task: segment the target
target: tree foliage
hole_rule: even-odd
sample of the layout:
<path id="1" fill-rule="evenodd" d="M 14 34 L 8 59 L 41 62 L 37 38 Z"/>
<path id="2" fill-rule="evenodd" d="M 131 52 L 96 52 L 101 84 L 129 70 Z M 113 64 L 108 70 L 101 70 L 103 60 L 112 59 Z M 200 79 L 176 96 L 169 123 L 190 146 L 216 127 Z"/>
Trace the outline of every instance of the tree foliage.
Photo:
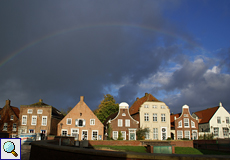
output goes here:
<path id="1" fill-rule="evenodd" d="M 144 140 L 145 138 L 146 133 L 149 133 L 149 129 L 148 128 L 144 128 L 144 129 L 141 128 L 136 131 L 137 140 Z"/>
<path id="2" fill-rule="evenodd" d="M 115 100 L 113 96 L 109 94 L 105 94 L 107 95 L 104 95 L 104 99 L 103 99 L 98 107 L 94 112 L 94 113 L 103 124 L 104 122 L 107 118 L 109 116 L 114 113 L 118 112 L 119 108 L 119 104 L 115 102 Z"/>

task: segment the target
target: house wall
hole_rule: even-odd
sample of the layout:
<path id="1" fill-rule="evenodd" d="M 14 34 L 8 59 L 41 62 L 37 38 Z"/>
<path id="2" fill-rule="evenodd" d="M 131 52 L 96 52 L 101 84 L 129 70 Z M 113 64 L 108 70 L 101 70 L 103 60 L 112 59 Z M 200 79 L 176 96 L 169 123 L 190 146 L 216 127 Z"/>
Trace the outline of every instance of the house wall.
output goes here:
<path id="1" fill-rule="evenodd" d="M 228 117 L 229 118 L 229 122 L 230 120 L 230 115 L 222 105 L 222 103 L 216 112 L 210 120 L 210 133 L 213 133 L 214 135 L 214 128 L 217 128 L 215 127 L 219 128 L 219 134 L 218 136 L 214 136 L 214 138 L 229 138 L 229 133 L 228 136 L 224 136 L 223 132 L 223 128 L 228 128 L 229 130 L 230 124 L 230 123 L 226 123 L 226 117 Z M 217 124 L 217 117 L 221 117 L 221 121 L 220 125 L 218 122 Z"/>
<path id="2" fill-rule="evenodd" d="M 57 129 L 58 123 L 62 120 L 55 118 L 52 117 L 51 120 L 51 127 L 50 134 L 53 135 L 57 135 Z"/>
<path id="3" fill-rule="evenodd" d="M 158 140 L 162 140 L 162 128 L 165 127 L 166 129 L 166 135 L 165 139 L 168 139 L 166 138 L 171 137 L 170 132 L 170 110 L 168 106 L 163 102 L 150 102 L 146 101 L 141 105 L 139 113 L 140 115 L 140 128 L 149 128 L 149 139 L 153 139 L 153 128 L 158 128 Z M 149 113 L 149 121 L 144 121 L 144 115 L 145 113 Z M 153 122 L 153 113 L 157 113 L 157 122 Z M 161 114 L 165 114 L 166 121 L 165 122 L 161 122 Z M 158 107 L 157 108 L 153 108 L 152 106 L 154 105 Z M 165 108 L 163 109 L 161 109 L 161 106 L 165 106 Z M 148 105 L 148 108 L 144 108 L 145 105 Z"/>
<path id="4" fill-rule="evenodd" d="M 57 131 L 57 135 L 59 136 L 61 135 L 63 130 L 66 130 L 68 136 L 72 136 L 72 130 L 74 129 L 78 130 L 78 139 L 81 140 L 82 140 L 83 136 L 82 131 L 87 131 L 87 138 L 88 140 L 92 140 L 92 132 L 94 131 L 98 131 L 98 140 L 103 139 L 104 130 L 104 126 L 100 121 L 90 109 L 84 101 L 84 97 L 82 95 L 80 101 L 59 123 L 58 122 Z M 78 120 L 80 119 L 85 120 L 85 126 L 80 127 L 75 125 L 75 122 L 76 118 Z M 90 125 L 90 119 L 95 119 L 95 125 Z M 71 124 L 67 124 L 67 119 L 70 118 L 71 120 Z"/>

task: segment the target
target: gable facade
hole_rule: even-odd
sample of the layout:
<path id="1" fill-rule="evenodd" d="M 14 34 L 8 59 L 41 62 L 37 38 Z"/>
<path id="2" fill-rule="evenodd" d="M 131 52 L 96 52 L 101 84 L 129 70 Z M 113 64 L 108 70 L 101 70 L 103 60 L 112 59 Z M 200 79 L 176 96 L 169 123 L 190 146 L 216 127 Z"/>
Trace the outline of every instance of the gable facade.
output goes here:
<path id="1" fill-rule="evenodd" d="M 57 135 L 60 136 L 71 136 L 75 137 L 75 140 L 103 140 L 103 134 L 104 126 L 101 122 L 91 110 L 84 101 L 84 96 L 80 96 L 80 101 L 62 120 L 58 123 L 57 130 Z"/>

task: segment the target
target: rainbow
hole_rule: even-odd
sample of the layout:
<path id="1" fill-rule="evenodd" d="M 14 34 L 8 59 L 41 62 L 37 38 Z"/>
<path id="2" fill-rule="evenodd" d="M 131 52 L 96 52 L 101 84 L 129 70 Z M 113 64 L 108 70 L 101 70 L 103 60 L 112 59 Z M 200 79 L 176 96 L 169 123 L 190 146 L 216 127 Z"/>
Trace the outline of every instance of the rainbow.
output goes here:
<path id="1" fill-rule="evenodd" d="M 85 29 L 95 28 L 104 27 L 127 27 L 136 29 L 140 29 L 147 30 L 163 34 L 178 38 L 192 45 L 193 46 L 199 46 L 193 41 L 191 41 L 181 36 L 179 36 L 174 33 L 164 30 L 156 28 L 149 26 L 138 25 L 130 24 L 97 24 L 95 25 L 88 25 L 75 27 L 62 30 L 58 31 L 52 33 L 41 37 L 23 46 L 11 53 L 6 57 L 2 60 L 0 62 L 0 67 L 4 66 L 7 63 L 21 53 L 22 53 L 26 50 L 33 47 L 41 42 L 54 37 L 71 32 L 77 31 Z"/>

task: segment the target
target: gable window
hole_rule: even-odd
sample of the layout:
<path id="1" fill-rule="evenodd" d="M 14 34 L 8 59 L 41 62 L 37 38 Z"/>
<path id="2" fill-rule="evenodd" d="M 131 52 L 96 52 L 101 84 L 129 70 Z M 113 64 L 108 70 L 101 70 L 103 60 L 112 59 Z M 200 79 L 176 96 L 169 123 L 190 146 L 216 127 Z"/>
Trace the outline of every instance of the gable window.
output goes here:
<path id="1" fill-rule="evenodd" d="M 157 113 L 153 113 L 153 121 L 156 122 L 157 122 Z"/>
<path id="2" fill-rule="evenodd" d="M 224 137 L 228 137 L 229 133 L 229 129 L 224 127 L 223 130 L 223 135 Z"/>
<path id="3" fill-rule="evenodd" d="M 183 133 L 180 129 L 180 131 L 177 131 L 177 139 L 180 140 L 183 138 Z"/>
<path id="4" fill-rule="evenodd" d="M 188 117 L 188 114 L 184 114 L 184 117 Z"/>
<path id="5" fill-rule="evenodd" d="M 181 129 L 182 125 L 182 120 L 178 122 L 178 127 L 180 127 Z"/>
<path id="6" fill-rule="evenodd" d="M 184 127 L 187 127 L 188 129 L 189 125 L 189 119 L 188 118 L 184 118 Z"/>
<path id="7" fill-rule="evenodd" d="M 166 120 L 165 114 L 161 114 L 161 122 L 165 122 Z"/>
<path id="8" fill-rule="evenodd" d="M 153 128 L 153 139 L 158 139 L 158 128 Z"/>
<path id="9" fill-rule="evenodd" d="M 37 116 L 32 116 L 31 126 L 32 125 L 36 125 L 37 120 Z"/>
<path id="10" fill-rule="evenodd" d="M 43 112 L 43 110 L 39 109 L 41 110 L 37 110 L 37 114 L 42 114 Z"/>
<path id="11" fill-rule="evenodd" d="M 72 119 L 71 118 L 67 118 L 67 123 L 66 121 L 67 125 L 71 125 L 72 121 Z"/>
<path id="12" fill-rule="evenodd" d="M 161 109 L 165 109 L 165 106 L 163 105 L 162 104 Z"/>
<path id="13" fill-rule="evenodd" d="M 122 116 L 126 116 L 126 114 L 124 113 L 122 113 Z"/>
<path id="14" fill-rule="evenodd" d="M 130 127 L 130 121 L 131 120 L 127 119 L 125 121 L 125 127 Z"/>
<path id="15" fill-rule="evenodd" d="M 95 125 L 95 119 L 90 119 L 90 125 Z"/>
<path id="16" fill-rule="evenodd" d="M 157 106 L 155 105 L 153 105 L 152 108 L 157 108 Z"/>
<path id="17" fill-rule="evenodd" d="M 17 128 L 15 127 L 17 126 L 16 123 L 13 123 L 12 131 L 16 131 Z"/>
<path id="18" fill-rule="evenodd" d="M 23 116 L 22 117 L 22 125 L 26 125 L 27 123 L 27 116 L 25 115 Z"/>
<path id="19" fill-rule="evenodd" d="M 216 127 L 214 129 L 214 136 L 219 136 L 219 129 L 220 128 Z"/>
<path id="20" fill-rule="evenodd" d="M 217 117 L 217 123 L 219 123 L 220 125 L 221 121 L 221 117 Z"/>
<path id="21" fill-rule="evenodd" d="M 122 127 L 123 126 L 122 123 L 123 123 L 122 119 L 118 119 L 118 127 Z"/>
<path id="22" fill-rule="evenodd" d="M 118 131 L 113 131 L 113 139 L 116 140 L 118 139 Z"/>
<path id="23" fill-rule="evenodd" d="M 190 131 L 185 131 L 185 138 L 190 139 Z"/>
<path id="24" fill-rule="evenodd" d="M 195 124 L 192 120 L 191 122 L 191 126 L 194 128 L 195 128 Z"/>
<path id="25" fill-rule="evenodd" d="M 226 117 L 226 123 L 229 124 L 229 117 Z"/>
<path id="26" fill-rule="evenodd" d="M 149 108 L 148 105 L 144 105 L 144 108 Z"/>
<path id="27" fill-rule="evenodd" d="M 7 131 L 7 129 L 8 123 L 4 123 L 3 130 L 3 131 Z"/>
<path id="28" fill-rule="evenodd" d="M 14 115 L 11 115 L 10 120 L 14 120 Z"/>
<path id="29" fill-rule="evenodd" d="M 47 124 L 47 116 L 42 116 L 42 126 L 46 126 Z"/>
<path id="30" fill-rule="evenodd" d="M 27 112 L 28 114 L 32 114 L 33 110 L 32 109 L 28 109 Z"/>
<path id="31" fill-rule="evenodd" d="M 149 113 L 144 113 L 144 121 L 149 121 Z"/>
<path id="32" fill-rule="evenodd" d="M 80 127 L 84 127 L 86 123 L 84 119 L 79 119 L 78 122 L 78 126 Z M 76 122 L 77 124 L 77 121 Z M 76 125 L 76 124 L 75 123 L 75 125 Z"/>

